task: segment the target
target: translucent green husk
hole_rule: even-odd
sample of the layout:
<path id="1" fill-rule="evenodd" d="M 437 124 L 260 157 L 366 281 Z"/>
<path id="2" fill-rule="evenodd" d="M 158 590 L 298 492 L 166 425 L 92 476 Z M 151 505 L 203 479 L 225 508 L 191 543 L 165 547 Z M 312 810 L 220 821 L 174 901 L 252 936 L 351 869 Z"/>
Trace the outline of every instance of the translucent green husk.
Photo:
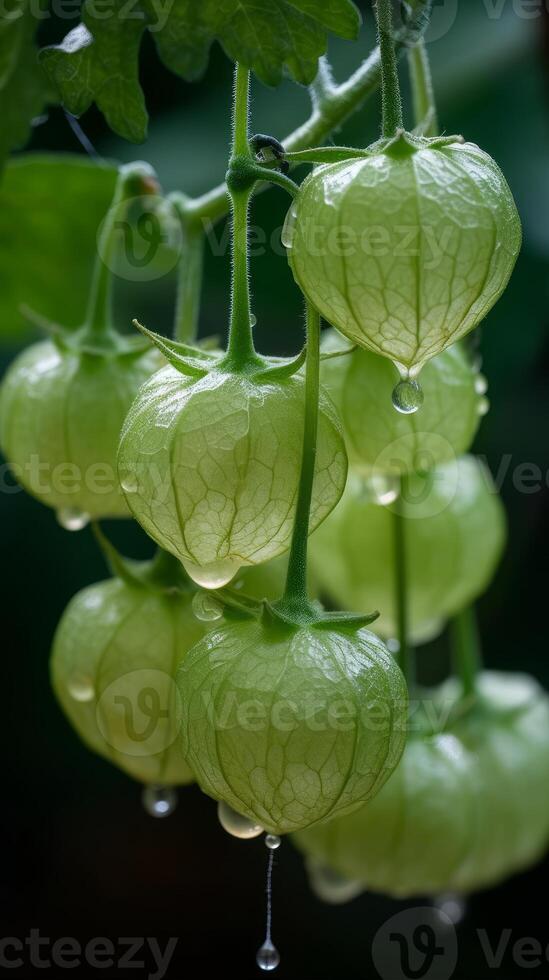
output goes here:
<path id="1" fill-rule="evenodd" d="M 445 620 L 469 604 L 487 588 L 501 555 L 505 540 L 505 514 L 489 473 L 479 460 L 466 455 L 456 462 L 443 464 L 424 476 L 417 474 L 406 480 L 402 500 L 405 523 L 410 640 L 419 642 L 429 639 L 442 629 Z M 379 609 L 380 615 L 373 628 L 385 637 L 397 635 L 394 584 L 393 504 L 383 506 L 373 502 L 369 489 L 358 475 L 351 473 L 341 502 L 335 511 L 310 538 L 310 558 L 312 571 L 319 586 L 339 607 L 361 611 Z"/>
<path id="2" fill-rule="evenodd" d="M 421 140 L 402 133 L 394 140 L 380 144 L 363 158 L 319 167 L 307 178 L 292 205 L 284 235 L 291 267 L 300 288 L 326 319 L 352 341 L 394 361 L 403 375 L 416 373 L 430 359 L 470 331 L 484 318 L 506 287 L 522 243 L 520 222 L 511 192 L 496 162 L 472 143 Z"/>
<path id="3" fill-rule="evenodd" d="M 404 898 L 447 892 L 465 893 L 488 887 L 529 866 L 542 855 L 549 841 L 549 698 L 529 676 L 486 673 L 479 677 L 479 701 L 470 711 L 447 722 L 449 712 L 459 699 L 459 689 L 453 681 L 422 697 L 423 715 L 431 712 L 425 732 L 417 732 L 418 713 L 411 718 L 417 729 L 410 736 L 400 765 L 374 801 L 349 816 L 324 823 L 297 834 L 294 839 L 300 849 L 342 875 L 362 883 L 365 888 Z M 432 731 L 433 717 L 443 722 L 440 731 Z"/>
<path id="4" fill-rule="evenodd" d="M 375 795 L 398 763 L 404 747 L 407 710 L 407 693 L 402 674 L 380 640 L 366 629 L 309 626 L 291 627 L 264 620 L 234 623 L 211 632 L 183 661 L 177 678 L 182 701 L 184 751 L 203 791 L 256 821 L 273 833 L 284 833 L 307 826 L 331 814 L 345 813 Z"/>

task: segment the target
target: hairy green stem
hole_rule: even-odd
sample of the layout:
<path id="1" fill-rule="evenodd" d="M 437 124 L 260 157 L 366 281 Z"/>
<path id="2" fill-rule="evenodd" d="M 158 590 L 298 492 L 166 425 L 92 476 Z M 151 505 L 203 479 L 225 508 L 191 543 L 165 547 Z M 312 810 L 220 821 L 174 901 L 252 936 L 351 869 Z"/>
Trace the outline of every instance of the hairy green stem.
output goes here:
<path id="1" fill-rule="evenodd" d="M 402 103 L 399 85 L 397 63 L 394 39 L 392 9 L 392 0 L 376 0 L 375 6 L 378 30 L 378 38 L 381 62 L 382 114 L 382 134 L 387 137 L 393 136 L 397 130 L 403 128 L 403 120 Z"/>
<path id="2" fill-rule="evenodd" d="M 454 669 L 462 684 L 462 692 L 464 699 L 475 694 L 478 674 L 482 665 L 482 657 L 480 640 L 474 607 L 470 606 L 455 616 L 450 624 L 450 631 Z"/>
<path id="3" fill-rule="evenodd" d="M 400 482 L 399 495 L 392 508 L 393 522 L 394 576 L 394 584 L 395 606 L 399 647 L 397 660 L 406 680 L 409 685 L 413 682 L 413 667 L 408 640 L 409 631 L 408 618 L 407 573 L 406 534 L 406 522 L 403 505 L 403 478 Z"/>
<path id="4" fill-rule="evenodd" d="M 306 609 L 309 604 L 307 586 L 307 556 L 311 503 L 315 469 L 317 442 L 319 396 L 320 334 L 320 318 L 318 312 L 307 302 L 307 345 L 304 424 L 301 472 L 285 590 L 282 602 L 289 607 Z"/>
<path id="5" fill-rule="evenodd" d="M 241 187 L 232 185 L 229 190 L 232 212 L 232 294 L 229 338 L 227 352 L 227 362 L 234 370 L 245 369 L 249 364 L 257 361 L 253 339 L 251 318 L 249 276 L 248 213 L 254 182 Z M 233 117 L 233 143 L 229 171 L 240 161 L 250 161 L 252 157 L 249 145 L 249 103 L 250 71 L 241 64 L 237 64 L 235 71 Z"/>
<path id="6" fill-rule="evenodd" d="M 438 121 L 434 91 L 428 53 L 425 42 L 422 40 L 408 51 L 408 60 L 413 100 L 415 126 L 421 128 L 422 135 L 430 137 L 438 135 Z"/>

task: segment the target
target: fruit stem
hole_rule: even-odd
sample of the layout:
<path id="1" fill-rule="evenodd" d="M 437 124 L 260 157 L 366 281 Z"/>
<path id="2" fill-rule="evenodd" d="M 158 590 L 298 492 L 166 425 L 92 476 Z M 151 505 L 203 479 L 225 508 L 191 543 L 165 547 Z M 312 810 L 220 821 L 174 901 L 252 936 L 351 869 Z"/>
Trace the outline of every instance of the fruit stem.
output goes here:
<path id="1" fill-rule="evenodd" d="M 408 61 L 413 100 L 415 126 L 421 129 L 421 134 L 427 137 L 438 136 L 438 118 L 431 71 L 428 53 L 423 39 L 409 50 Z"/>
<path id="2" fill-rule="evenodd" d="M 391 137 L 395 135 L 396 131 L 403 128 L 403 120 L 402 103 L 399 84 L 393 29 L 392 6 L 392 0 L 376 0 L 375 6 L 378 30 L 378 39 L 380 52 L 381 66 L 382 112 L 382 134 L 386 137 Z"/>
<path id="3" fill-rule="evenodd" d="M 477 678 L 482 666 L 481 644 L 474 607 L 470 606 L 462 611 L 453 618 L 450 624 L 450 631 L 454 670 L 462 685 L 462 695 L 465 699 L 475 694 L 477 685 Z"/>
<path id="4" fill-rule="evenodd" d="M 128 220 L 125 213 L 124 203 L 133 197 L 158 192 L 159 188 L 151 168 L 145 163 L 133 163 L 120 168 L 113 197 L 108 211 L 104 219 L 98 239 L 96 256 L 86 318 L 86 331 L 90 339 L 104 339 L 114 332 L 114 270 L 116 263 L 116 257 L 120 244 L 121 235 Z"/>
<path id="5" fill-rule="evenodd" d="M 258 362 L 253 340 L 250 303 L 249 270 L 248 219 L 249 204 L 254 185 L 253 181 L 249 183 L 245 181 L 240 187 L 237 180 L 229 181 L 232 216 L 232 289 L 230 325 L 226 364 L 234 370 L 240 370 Z M 249 145 L 249 103 L 250 71 L 238 62 L 235 69 L 233 115 L 233 141 L 229 169 L 238 170 L 240 164 L 246 165 L 253 160 Z"/>
<path id="6" fill-rule="evenodd" d="M 306 309 L 307 323 L 307 341 L 304 424 L 301 475 L 300 479 L 286 583 L 282 603 L 285 608 L 300 608 L 307 609 L 309 605 L 307 586 L 307 554 L 311 503 L 316 459 L 319 397 L 320 384 L 319 379 L 320 351 L 320 316 L 311 304 L 307 303 Z"/>
<path id="7" fill-rule="evenodd" d="M 396 616 L 399 647 L 397 661 L 409 686 L 413 681 L 413 663 L 408 642 L 409 629 L 408 624 L 407 568 L 406 545 L 406 522 L 403 505 L 403 496 L 404 482 L 401 476 L 398 497 L 392 508 L 393 522 L 394 569 L 395 573 L 394 581 Z"/>
<path id="8" fill-rule="evenodd" d="M 203 276 L 205 235 L 200 225 L 182 222 L 182 228 L 184 236 L 184 245 L 178 268 L 177 297 L 173 333 L 174 339 L 184 343 L 192 344 L 196 339 L 198 332 Z"/>

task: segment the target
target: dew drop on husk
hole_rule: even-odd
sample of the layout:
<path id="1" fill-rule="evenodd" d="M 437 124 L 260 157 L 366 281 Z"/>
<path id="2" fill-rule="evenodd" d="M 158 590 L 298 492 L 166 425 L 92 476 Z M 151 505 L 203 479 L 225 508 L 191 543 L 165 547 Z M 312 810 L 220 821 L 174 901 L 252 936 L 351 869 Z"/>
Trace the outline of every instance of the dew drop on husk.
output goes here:
<path id="1" fill-rule="evenodd" d="M 125 493 L 129 494 L 136 493 L 138 489 L 138 481 L 136 476 L 132 473 L 127 473 L 120 479 L 120 483 L 122 488 Z"/>
<path id="2" fill-rule="evenodd" d="M 382 506 L 388 506 L 393 503 L 398 499 L 400 491 L 400 480 L 398 476 L 393 476 L 375 473 L 368 477 L 363 482 L 363 491 L 365 496 L 368 501 Z"/>
<path id="3" fill-rule="evenodd" d="M 295 203 L 292 203 L 287 213 L 281 235 L 281 240 L 284 247 L 289 250 L 292 250 L 295 234 L 295 228 L 297 217 L 297 209 Z"/>
<path id="4" fill-rule="evenodd" d="M 157 818 L 165 818 L 173 813 L 177 805 L 177 792 L 173 787 L 169 787 L 156 784 L 151 784 L 144 787 L 142 795 L 142 801 L 145 811 L 151 816 Z"/>
<path id="5" fill-rule="evenodd" d="M 447 919 L 453 926 L 457 925 L 464 919 L 467 909 L 466 901 L 462 896 L 452 893 L 444 893 L 437 896 L 433 901 L 433 907 L 440 915 L 441 920 L 444 924 L 448 924 Z"/>
<path id="6" fill-rule="evenodd" d="M 487 397 L 483 397 L 479 400 L 477 409 L 478 413 L 481 417 L 485 416 L 489 411 L 490 407 L 490 403 Z"/>
<path id="7" fill-rule="evenodd" d="M 56 513 L 57 521 L 65 530 L 72 531 L 79 531 L 85 528 L 90 522 L 90 515 L 77 508 L 69 507 L 65 507 L 59 509 Z"/>
<path id="8" fill-rule="evenodd" d="M 277 968 L 280 962 L 280 954 L 273 944 L 271 940 L 266 940 L 257 952 L 256 960 L 259 967 L 264 971 L 269 972 Z"/>
<path id="9" fill-rule="evenodd" d="M 485 395 L 488 389 L 488 382 L 485 376 L 479 373 L 475 378 L 474 385 L 476 393 L 480 396 Z"/>
<path id="10" fill-rule="evenodd" d="M 67 689 L 70 696 L 77 702 L 85 703 L 93 700 L 95 695 L 94 682 L 90 676 L 83 674 L 75 674 L 68 680 Z"/>
<path id="11" fill-rule="evenodd" d="M 270 850 L 276 850 L 280 847 L 281 843 L 281 838 L 277 835 L 271 834 L 267 834 L 265 838 L 265 846 Z"/>
<path id="12" fill-rule="evenodd" d="M 227 560 L 211 563 L 205 566 L 201 566 L 187 560 L 183 560 L 182 563 L 190 578 L 198 585 L 205 589 L 216 589 L 221 588 L 229 583 L 237 573 L 240 566 L 234 561 Z"/>
<path id="13" fill-rule="evenodd" d="M 264 828 L 256 822 L 232 809 L 226 802 L 219 802 L 217 811 L 219 821 L 224 830 L 232 836 L 243 840 L 250 839 L 260 836 L 264 832 Z"/>
<path id="14" fill-rule="evenodd" d="M 327 903 L 335 905 L 347 903 L 365 891 L 362 883 L 347 878 L 320 862 L 310 861 L 308 865 L 311 889 L 318 898 Z"/>
<path id="15" fill-rule="evenodd" d="M 206 592 L 199 591 L 193 596 L 192 603 L 192 607 L 194 615 L 200 622 L 210 622 L 218 620 L 223 617 L 223 606 L 213 597 Z"/>
<path id="16" fill-rule="evenodd" d="M 420 384 L 416 380 L 408 379 L 400 380 L 393 390 L 392 395 L 392 403 L 395 409 L 401 414 L 407 415 L 416 413 L 422 406 L 424 399 L 424 394 Z"/>

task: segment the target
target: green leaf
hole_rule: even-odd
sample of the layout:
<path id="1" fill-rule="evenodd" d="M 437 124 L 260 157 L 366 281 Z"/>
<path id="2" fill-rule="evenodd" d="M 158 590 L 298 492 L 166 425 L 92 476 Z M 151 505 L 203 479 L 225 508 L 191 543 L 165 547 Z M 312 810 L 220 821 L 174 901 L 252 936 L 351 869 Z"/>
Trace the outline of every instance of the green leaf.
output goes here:
<path id="1" fill-rule="evenodd" d="M 107 211 L 114 189 L 117 170 L 112 166 L 97 166 L 78 156 L 58 156 L 30 155 L 12 160 L 7 166 L 0 190 L 0 332 L 4 342 L 24 339 L 30 327 L 20 311 L 24 303 L 46 318 L 73 328 L 83 323 L 96 248 L 97 227 L 102 215 Z"/>
<path id="2" fill-rule="evenodd" d="M 5 0 L 2 20 L 0 24 L 0 116 L 2 123 L 0 130 L 0 168 L 11 150 L 23 145 L 28 137 L 33 119 L 42 112 L 46 104 L 55 101 L 42 69 L 37 60 L 37 51 L 34 41 L 34 35 L 39 19 L 31 9 L 27 0 Z"/>
<path id="3" fill-rule="evenodd" d="M 83 8 L 84 22 L 72 30 L 59 46 L 46 47 L 41 53 L 41 60 L 47 74 L 60 91 L 63 103 L 74 115 L 79 116 L 95 102 L 104 115 L 110 127 L 121 136 L 133 142 L 141 142 L 146 138 L 148 117 L 138 77 L 138 61 L 140 44 L 146 25 L 144 12 L 137 10 L 134 17 L 123 17 L 122 12 L 106 18 L 93 16 L 90 6 L 86 4 Z"/>
<path id="4" fill-rule="evenodd" d="M 276 86 L 280 81 L 285 67 L 299 83 L 309 84 L 315 77 L 319 57 L 326 52 L 328 30 L 346 39 L 356 39 L 360 23 L 359 12 L 350 0 L 246 0 L 204 0 L 199 4 L 186 0 L 173 3 L 164 28 L 154 34 L 161 58 L 172 70 L 188 79 L 196 78 L 206 67 L 210 45 L 217 40 L 231 59 L 243 62 L 265 83 Z M 154 0 L 143 0 L 150 11 Z"/>
<path id="5" fill-rule="evenodd" d="M 359 12 L 351 0 L 200 0 L 174 0 L 167 10 L 156 0 L 137 0 L 130 5 L 123 2 L 111 17 L 95 16 L 93 3 L 83 4 L 83 23 L 71 31 L 59 45 L 43 49 L 41 57 L 45 70 L 60 92 L 64 104 L 75 115 L 81 115 L 95 102 L 115 132 L 132 141 L 141 141 L 146 137 L 147 115 L 138 75 L 138 57 L 144 31 L 148 29 L 154 38 L 160 58 L 172 71 L 188 80 L 196 79 L 206 69 L 211 45 L 217 40 L 231 59 L 241 61 L 268 85 L 278 85 L 286 69 L 299 83 L 308 84 L 315 78 L 319 57 L 326 52 L 328 31 L 346 39 L 356 39 L 360 23 Z"/>

